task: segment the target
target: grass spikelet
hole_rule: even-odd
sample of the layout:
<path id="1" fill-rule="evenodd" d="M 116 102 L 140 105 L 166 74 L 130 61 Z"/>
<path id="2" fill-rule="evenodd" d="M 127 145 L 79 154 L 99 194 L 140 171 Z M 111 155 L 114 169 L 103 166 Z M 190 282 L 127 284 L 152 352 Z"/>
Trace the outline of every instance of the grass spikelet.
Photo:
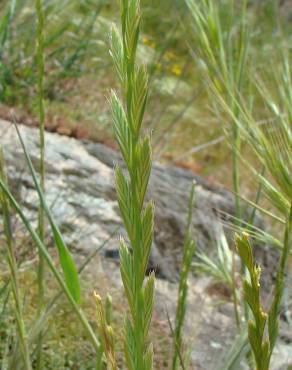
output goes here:
<path id="1" fill-rule="evenodd" d="M 122 34 L 113 26 L 111 37 L 111 54 L 122 88 L 125 105 L 125 109 L 116 93 L 112 92 L 111 103 L 114 125 L 114 132 L 128 172 L 127 176 L 118 165 L 115 170 L 117 195 L 121 214 L 130 242 L 130 247 L 124 239 L 120 241 L 120 266 L 123 283 L 131 314 L 131 318 L 126 319 L 124 344 L 126 361 L 128 369 L 143 370 L 153 369 L 153 351 L 152 346 L 149 342 L 148 333 L 152 315 L 154 296 L 154 274 L 145 280 L 145 276 L 153 238 L 153 221 L 154 207 L 152 202 L 144 204 L 151 168 L 151 150 L 149 137 L 142 137 L 140 133 L 148 94 L 148 79 L 145 67 L 138 66 L 136 62 L 136 53 L 139 36 L 141 17 L 139 0 L 124 0 L 120 1 L 121 13 Z"/>
<path id="2" fill-rule="evenodd" d="M 247 234 L 243 234 L 240 238 L 237 234 L 236 239 L 236 243 L 237 251 L 249 274 L 250 280 L 244 279 L 243 285 L 244 299 L 251 310 L 254 319 L 248 322 L 248 330 L 249 340 L 258 370 L 269 370 L 270 352 L 270 342 L 266 339 L 264 334 L 268 316 L 264 311 L 260 301 L 260 279 L 261 269 L 255 263 L 251 246 L 248 240 Z"/>
<path id="3" fill-rule="evenodd" d="M 241 259 L 248 270 L 250 279 L 245 279 L 243 283 L 244 299 L 250 308 L 252 312 L 254 320 L 248 322 L 248 328 L 249 340 L 254 356 L 257 367 L 257 370 L 269 370 L 270 363 L 272 354 L 278 337 L 279 317 L 284 286 L 284 280 L 288 258 L 291 247 L 292 205 L 288 216 L 283 245 L 276 281 L 272 303 L 268 313 L 264 312 L 260 300 L 260 275 L 261 271 L 260 267 L 256 265 L 253 255 L 252 248 L 248 239 L 248 235 L 243 233 L 242 236 L 236 236 L 236 241 L 237 251 Z"/>
<path id="4" fill-rule="evenodd" d="M 97 315 L 100 337 L 100 342 L 101 342 L 99 355 L 97 361 L 98 369 L 102 369 L 103 360 L 102 359 L 104 352 L 106 359 L 107 369 L 112 370 L 116 370 L 118 369 L 115 356 L 115 345 L 113 328 L 111 326 L 111 297 L 108 295 L 106 299 L 105 308 L 102 302 L 101 297 L 95 293 L 95 296 L 97 308 Z"/>

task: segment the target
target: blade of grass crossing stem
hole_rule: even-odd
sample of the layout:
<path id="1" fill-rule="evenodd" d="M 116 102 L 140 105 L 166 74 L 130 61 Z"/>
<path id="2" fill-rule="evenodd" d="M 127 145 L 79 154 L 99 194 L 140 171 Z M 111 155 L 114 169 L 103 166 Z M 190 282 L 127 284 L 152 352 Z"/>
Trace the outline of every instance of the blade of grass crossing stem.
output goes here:
<path id="1" fill-rule="evenodd" d="M 62 291 L 63 291 L 77 316 L 85 331 L 96 351 L 100 350 L 99 349 L 99 343 L 95 335 L 91 326 L 76 301 L 69 288 L 56 267 L 53 260 L 48 252 L 46 247 L 40 239 L 38 233 L 34 230 L 29 221 L 22 211 L 20 206 L 13 196 L 4 182 L 0 178 L 0 187 L 6 197 L 9 201 L 11 205 L 19 216 L 23 223 L 27 231 L 28 231 L 37 247 L 42 253 L 45 259 L 47 264 L 57 281 Z"/>
<path id="2" fill-rule="evenodd" d="M 182 347 L 178 346 L 177 342 L 174 341 L 174 346 L 176 346 L 176 349 L 178 353 L 178 356 L 179 360 L 182 370 L 186 370 L 184 361 L 183 356 L 181 352 L 181 348 Z M 168 323 L 172 337 L 175 338 L 175 331 L 174 331 L 172 323 L 170 318 L 169 313 L 166 308 L 166 314 L 168 322 Z"/>
<path id="3" fill-rule="evenodd" d="M 44 129 L 45 121 L 44 94 L 44 36 L 43 32 L 44 26 L 44 15 L 42 5 L 42 0 L 35 0 L 35 8 L 37 16 L 37 35 L 36 39 L 37 43 L 36 52 L 36 57 L 38 69 L 37 89 L 38 101 L 39 127 L 40 151 L 40 187 L 43 193 L 45 193 L 45 127 Z M 40 252 L 39 256 L 38 273 L 37 280 L 38 278 L 38 315 L 40 316 L 44 306 L 44 293 L 45 265 L 43 256 Z M 40 201 L 39 208 L 38 230 L 41 241 L 44 242 L 45 236 L 45 216 L 43 207 Z M 37 370 L 41 370 L 43 366 L 42 363 L 42 334 L 40 331 L 37 348 L 36 361 L 37 365 L 36 366 Z"/>
<path id="4" fill-rule="evenodd" d="M 50 210 L 46 203 L 45 198 L 38 181 L 37 176 L 21 135 L 18 127 L 15 125 L 16 130 L 23 149 L 28 166 L 33 179 L 34 184 L 38 194 L 41 205 L 49 221 L 52 231 L 55 243 L 59 254 L 59 258 L 60 262 L 64 275 L 65 281 L 70 292 L 76 303 L 80 303 L 80 285 L 79 281 L 77 268 L 71 255 L 67 248 L 60 231 L 57 225 L 54 220 Z"/>
<path id="5" fill-rule="evenodd" d="M 14 300 L 14 309 L 17 329 L 23 363 L 25 370 L 32 370 L 30 356 L 27 340 L 26 328 L 24 323 L 22 305 L 21 298 L 19 290 L 19 284 L 17 263 L 15 258 L 14 249 L 14 244 L 12 231 L 11 224 L 10 214 L 9 203 L 4 195 L 2 191 L 0 191 L 0 203 L 2 210 L 3 216 L 4 232 L 6 240 L 8 265 L 10 270 L 10 282 L 13 296 Z M 7 179 L 5 171 L 4 157 L 3 156 L 2 149 L 0 149 L 0 179 L 7 185 Z"/>
<path id="6" fill-rule="evenodd" d="M 178 369 L 179 357 L 182 352 L 182 333 L 186 310 L 188 287 L 187 281 L 191 266 L 192 261 L 194 254 L 196 246 L 195 242 L 191 239 L 191 228 L 194 200 L 195 186 L 194 182 L 191 189 L 188 210 L 187 226 L 183 250 L 183 258 L 181 271 L 180 276 L 178 295 L 178 299 L 175 323 L 174 338 L 174 354 L 172 364 L 172 370 Z"/>

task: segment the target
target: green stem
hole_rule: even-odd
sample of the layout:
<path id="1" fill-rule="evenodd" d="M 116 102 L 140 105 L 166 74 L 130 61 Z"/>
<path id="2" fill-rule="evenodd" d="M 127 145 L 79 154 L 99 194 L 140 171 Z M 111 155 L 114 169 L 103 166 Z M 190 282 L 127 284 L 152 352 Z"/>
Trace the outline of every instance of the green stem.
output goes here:
<path id="1" fill-rule="evenodd" d="M 44 25 L 44 15 L 42 7 L 42 0 L 35 0 L 35 6 L 37 17 L 37 51 L 38 79 L 38 98 L 39 120 L 40 153 L 40 186 L 43 193 L 45 193 L 45 119 L 44 96 L 44 37 L 43 33 Z M 38 285 L 38 315 L 40 316 L 44 306 L 44 289 L 45 267 L 43 253 L 39 253 L 39 260 L 37 277 Z M 38 229 L 40 240 L 44 243 L 45 235 L 45 214 L 42 206 L 40 203 L 39 208 Z M 40 331 L 37 347 L 37 369 L 41 370 L 43 366 L 42 363 L 42 353 L 43 333 Z"/>
<path id="2" fill-rule="evenodd" d="M 141 323 L 143 322 L 144 304 L 143 300 L 140 299 L 143 294 L 143 287 L 144 275 L 141 274 L 142 268 L 142 259 L 140 242 L 141 238 L 141 214 L 142 210 L 140 206 L 138 195 L 140 190 L 137 186 L 136 174 L 134 168 L 128 168 L 131 181 L 130 179 L 130 184 L 133 200 L 134 222 L 135 224 L 133 225 L 136 230 L 136 240 L 134 240 L 133 251 L 133 264 L 135 271 L 134 298 L 135 314 L 133 317 L 133 327 L 136 344 L 136 369 L 142 369 L 141 364 L 143 364 L 143 356 L 145 352 L 144 343 L 141 327 Z M 133 87 L 133 83 L 135 63 L 135 54 L 132 54 L 128 59 L 126 56 L 127 74 L 127 88 L 126 92 L 127 114 L 127 119 L 130 127 L 133 128 L 132 111 Z M 134 136 L 133 129 L 131 133 L 133 136 L 133 152 L 136 153 L 137 151 L 138 138 Z M 133 163 L 139 161 L 139 157 L 133 158 Z"/>
<path id="3" fill-rule="evenodd" d="M 284 287 L 285 274 L 287 267 L 288 260 L 292 244 L 292 202 L 291 204 L 289 213 L 287 217 L 287 221 L 285 231 L 283 248 L 281 256 L 278 270 L 276 279 L 274 300 L 273 300 L 269 314 L 269 321 L 268 325 L 269 329 L 270 351 L 270 355 L 271 357 L 278 335 L 278 329 L 279 313 L 283 295 Z"/>
<path id="4" fill-rule="evenodd" d="M 238 194 L 240 194 L 240 188 L 239 167 L 239 156 L 238 154 L 240 150 L 240 143 L 239 130 L 236 124 L 234 124 L 233 131 L 233 139 L 232 160 L 232 173 L 233 185 L 233 189 L 235 196 L 235 214 L 237 219 L 240 220 L 241 218 L 241 211 L 240 198 Z"/>
<path id="5" fill-rule="evenodd" d="M 0 193 L 0 199 L 2 208 L 3 216 L 4 231 L 6 239 L 7 251 L 7 255 L 8 263 L 10 271 L 12 292 L 14 300 L 14 304 L 16 323 L 19 336 L 19 339 L 22 357 L 25 370 L 32 370 L 31 364 L 26 331 L 23 315 L 21 300 L 19 289 L 19 284 L 17 264 L 14 253 L 14 248 L 13 235 L 11 225 L 9 205 L 2 191 Z M 0 177 L 2 181 L 6 183 L 6 179 L 4 167 L 4 161 L 2 151 L 0 151 Z"/>
<path id="6" fill-rule="evenodd" d="M 183 258 L 178 291 L 178 300 L 176 312 L 175 325 L 175 329 L 173 334 L 173 338 L 174 352 L 172 363 L 172 370 L 177 370 L 179 360 L 184 364 L 184 360 L 182 354 L 182 333 L 185 317 L 187 300 L 188 288 L 187 280 L 190 272 L 191 264 L 193 257 L 195 251 L 196 245 L 191 238 L 191 230 L 193 209 L 194 201 L 195 187 L 195 183 L 193 183 L 191 189 L 189 200 L 188 209 L 187 226 L 185 236 L 183 251 Z"/>
<path id="7" fill-rule="evenodd" d="M 233 250 L 232 255 L 232 288 L 233 302 L 234 314 L 236 322 L 237 328 L 239 331 L 240 333 L 240 321 L 239 308 L 237 294 L 236 286 L 235 271 L 235 254 Z"/>
<path id="8" fill-rule="evenodd" d="M 232 169 L 233 189 L 235 200 L 235 210 L 236 222 L 240 225 L 240 221 L 242 218 L 242 214 L 240 196 L 240 181 L 239 160 L 241 145 L 240 131 L 238 127 L 236 121 L 233 124 L 233 135 L 232 158 Z M 233 291 L 235 316 L 238 329 L 240 326 L 240 319 L 239 312 L 238 303 L 236 295 L 236 291 Z M 248 306 L 245 301 L 243 302 L 244 316 L 246 321 L 248 321 L 249 313 Z M 232 111 L 234 112 L 234 116 L 238 119 L 239 113 L 238 108 L 234 105 L 234 100 L 232 97 Z M 241 267 L 240 271 L 242 276 L 245 277 L 246 272 L 246 268 L 243 262 L 241 260 Z M 241 89 L 241 83 L 239 80 L 238 84 L 238 88 Z M 233 290 L 235 289 L 235 281 L 233 281 Z"/>

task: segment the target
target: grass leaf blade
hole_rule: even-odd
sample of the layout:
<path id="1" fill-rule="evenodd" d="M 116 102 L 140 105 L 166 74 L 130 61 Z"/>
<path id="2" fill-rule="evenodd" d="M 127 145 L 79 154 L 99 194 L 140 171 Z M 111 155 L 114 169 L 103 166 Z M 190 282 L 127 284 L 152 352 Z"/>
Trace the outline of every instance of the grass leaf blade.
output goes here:
<path id="1" fill-rule="evenodd" d="M 65 243 L 58 227 L 54 220 L 50 210 L 46 203 L 45 198 L 38 181 L 37 176 L 32 163 L 29 155 L 24 143 L 17 125 L 15 125 L 20 142 L 25 155 L 26 160 L 34 182 L 41 204 L 48 219 L 51 227 L 55 243 L 57 247 L 61 266 L 62 268 L 66 284 L 76 303 L 80 303 L 80 286 L 77 268 L 73 259 Z"/>

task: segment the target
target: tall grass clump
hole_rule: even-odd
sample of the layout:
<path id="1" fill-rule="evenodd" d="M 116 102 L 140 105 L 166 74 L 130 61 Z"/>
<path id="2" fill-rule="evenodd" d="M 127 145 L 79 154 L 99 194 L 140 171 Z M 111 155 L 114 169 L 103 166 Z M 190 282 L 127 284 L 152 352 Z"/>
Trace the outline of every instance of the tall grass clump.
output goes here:
<path id="1" fill-rule="evenodd" d="M 120 149 L 127 171 L 127 175 L 118 164 L 115 169 L 116 187 L 119 206 L 121 214 L 128 235 L 129 245 L 122 237 L 120 243 L 120 267 L 122 279 L 130 311 L 131 318 L 126 318 L 124 345 L 126 362 L 128 369 L 142 370 L 153 369 L 153 348 L 149 341 L 148 333 L 152 315 L 154 296 L 154 274 L 145 279 L 146 272 L 153 238 L 153 221 L 154 207 L 152 201 L 145 204 L 145 197 L 151 170 L 151 154 L 150 137 L 141 135 L 141 129 L 146 103 L 148 91 L 148 80 L 145 66 L 137 66 L 136 55 L 141 21 L 140 0 L 122 0 L 120 4 L 121 10 L 121 35 L 116 27 L 113 27 L 111 35 L 111 53 L 120 82 L 125 108 L 115 92 L 111 93 L 111 103 L 114 125 L 114 133 Z"/>
<path id="2" fill-rule="evenodd" d="M 274 73 L 274 83 L 276 87 L 275 93 L 271 94 L 268 88 L 260 77 L 254 78 L 254 86 L 262 102 L 266 109 L 267 118 L 263 120 L 263 124 L 259 124 L 254 112 L 254 110 L 242 95 L 234 99 L 237 108 L 240 112 L 240 118 L 236 117 L 224 97 L 213 90 L 214 96 L 228 115 L 234 121 L 241 131 L 243 138 L 262 164 L 267 169 L 264 175 L 256 169 L 243 158 L 242 159 L 246 167 L 250 169 L 255 177 L 260 181 L 263 193 L 275 209 L 284 219 L 284 223 L 288 216 L 291 204 L 292 186 L 292 161 L 291 150 L 292 146 L 291 113 L 292 96 L 291 83 L 291 68 L 288 55 L 284 54 L 281 65 Z M 276 215 L 271 214 L 275 220 Z"/>
<path id="3" fill-rule="evenodd" d="M 240 12 L 238 12 L 238 3 L 232 0 L 229 0 L 224 4 L 217 0 L 185 0 L 190 11 L 191 21 L 191 26 L 193 30 L 195 46 L 191 48 L 203 70 L 203 75 L 207 82 L 207 91 L 210 84 L 219 93 L 225 97 L 235 117 L 239 117 L 239 111 L 237 106 L 234 101 L 234 97 L 243 91 L 247 83 L 247 73 L 248 67 L 247 60 L 249 44 L 249 33 L 246 12 L 247 1 L 243 0 L 240 6 Z M 233 190 L 235 194 L 235 207 L 237 219 L 241 219 L 241 210 L 240 199 L 238 195 L 240 192 L 240 173 L 238 156 L 241 148 L 241 139 L 239 128 L 234 120 L 230 120 L 228 124 L 223 126 L 224 131 L 228 134 L 228 141 L 232 142 L 232 174 Z M 221 115 L 219 107 L 214 100 L 211 107 L 219 118 L 221 122 L 226 122 Z"/>
<path id="4" fill-rule="evenodd" d="M 7 253 L 7 262 L 10 272 L 10 285 L 14 301 L 14 313 L 16 324 L 22 359 L 25 370 L 30 370 L 32 369 L 29 349 L 27 331 L 24 320 L 23 313 L 23 304 L 20 292 L 19 285 L 18 268 L 15 256 L 14 243 L 9 203 L 2 190 L 0 192 L 0 204 L 3 216 L 4 232 L 6 241 Z M 5 171 L 4 159 L 2 149 L 0 149 L 0 180 L 7 184 L 7 179 Z"/>
<path id="5" fill-rule="evenodd" d="M 44 16 L 42 0 L 35 0 L 35 6 L 37 17 L 37 35 L 36 39 L 37 43 L 36 51 L 36 55 L 38 70 L 38 82 L 37 86 L 38 94 L 39 132 L 40 142 L 40 164 L 39 168 L 40 176 L 40 184 L 42 192 L 45 193 L 45 118 L 44 95 L 44 71 L 45 67 L 44 62 Z M 39 317 L 44 307 L 44 292 L 45 274 L 44 270 L 45 266 L 45 262 L 42 253 L 39 253 L 38 274 L 37 280 L 38 280 L 38 311 Z M 45 215 L 41 203 L 39 207 L 38 224 L 38 229 L 40 240 L 44 243 L 45 235 Z M 42 335 L 41 331 L 38 339 L 37 360 L 37 369 L 42 369 Z"/>
<path id="6" fill-rule="evenodd" d="M 223 122 L 224 130 L 227 134 L 228 143 L 232 149 L 233 161 L 233 190 L 235 194 L 236 210 L 234 229 L 241 230 L 245 228 L 256 239 L 277 246 L 280 250 L 280 259 L 274 291 L 268 312 L 264 313 L 260 300 L 260 271 L 255 264 L 251 245 L 245 237 L 237 237 L 237 249 L 241 260 L 245 308 L 245 317 L 248 324 L 248 337 L 256 365 L 258 370 L 267 370 L 278 335 L 278 324 L 288 259 L 291 252 L 291 237 L 292 159 L 291 150 L 292 146 L 291 119 L 291 69 L 288 52 L 281 51 L 282 64 L 273 69 L 273 92 L 263 81 L 271 80 L 272 73 L 266 78 L 261 79 L 248 64 L 247 59 L 250 41 L 248 21 L 246 10 L 246 2 L 242 1 L 243 8 L 239 17 L 235 18 L 237 3 L 231 0 L 227 2 L 229 9 L 226 13 L 222 11 L 224 7 L 220 2 L 186 0 L 189 7 L 198 43 L 198 49 L 196 54 L 203 65 L 213 109 Z M 242 218 L 240 202 L 241 195 L 239 183 L 240 160 L 245 170 L 249 169 L 259 182 L 260 191 L 276 210 L 271 212 L 258 205 L 258 201 L 249 203 L 259 212 L 272 217 L 273 221 L 280 222 L 280 228 L 284 227 L 284 241 L 280 241 L 268 232 L 259 230 L 251 224 L 252 217 L 246 223 Z M 265 170 L 260 171 L 244 159 L 241 152 L 241 145 L 243 141 L 251 148 Z M 268 114 L 259 124 L 259 114 Z M 227 129 L 231 122 L 231 130 Z M 260 107 L 256 110 L 255 103 Z M 245 275 L 250 276 L 247 281 Z M 268 335 L 264 335 L 267 329 Z"/>
<path id="7" fill-rule="evenodd" d="M 269 369 L 269 365 L 275 344 L 278 337 L 279 317 L 285 284 L 285 275 L 287 270 L 288 260 L 291 253 L 292 191 L 292 161 L 291 150 L 292 146 L 291 115 L 291 107 L 292 101 L 290 67 L 288 55 L 283 52 L 282 57 L 282 63 L 279 69 L 275 71 L 274 76 L 277 83 L 276 93 L 271 94 L 259 77 L 254 80 L 255 87 L 266 108 L 269 118 L 260 126 L 250 105 L 242 96 L 234 99 L 240 113 L 240 120 L 235 117 L 226 100 L 220 95 L 215 92 L 214 96 L 220 103 L 226 112 L 236 123 L 240 129 L 243 137 L 266 169 L 265 176 L 242 158 L 243 162 L 260 182 L 264 195 L 274 209 L 269 215 L 280 224 L 281 229 L 284 225 L 283 240 L 277 243 L 280 252 L 280 256 L 273 296 L 270 303 L 269 311 L 264 314 L 259 301 L 259 287 L 260 271 L 255 265 L 251 247 L 246 237 L 237 238 L 237 248 L 240 256 L 249 273 L 251 282 L 244 281 L 244 297 L 253 314 L 254 321 L 249 321 L 249 339 L 258 370 L 264 370 Z M 253 237 L 257 238 L 257 231 L 250 224 L 250 229 L 253 233 Z M 264 339 L 263 334 L 267 327 L 268 336 Z M 255 205 L 259 212 L 264 211 L 262 207 Z M 276 215 L 280 214 L 280 218 Z"/>
<path id="8" fill-rule="evenodd" d="M 194 46 L 192 49 L 199 62 L 202 67 L 203 75 L 206 80 L 206 87 L 211 99 L 211 108 L 221 124 L 231 151 L 232 159 L 232 179 L 235 207 L 236 222 L 240 224 L 243 216 L 240 197 L 241 187 L 239 160 L 242 144 L 240 128 L 235 122 L 240 116 L 240 111 L 236 103 L 236 99 L 238 95 L 248 91 L 248 72 L 249 68 L 248 61 L 250 38 L 249 27 L 247 13 L 247 0 L 238 1 L 230 0 L 224 3 L 216 0 L 185 0 L 190 12 L 194 38 Z M 212 89 L 224 98 L 233 113 L 234 119 L 227 119 L 216 99 L 212 100 Z M 240 326 L 239 311 L 235 303 L 236 312 L 235 314 L 238 328 Z M 247 320 L 247 308 L 245 305 L 245 317 Z M 245 273 L 243 264 L 241 273 Z"/>

